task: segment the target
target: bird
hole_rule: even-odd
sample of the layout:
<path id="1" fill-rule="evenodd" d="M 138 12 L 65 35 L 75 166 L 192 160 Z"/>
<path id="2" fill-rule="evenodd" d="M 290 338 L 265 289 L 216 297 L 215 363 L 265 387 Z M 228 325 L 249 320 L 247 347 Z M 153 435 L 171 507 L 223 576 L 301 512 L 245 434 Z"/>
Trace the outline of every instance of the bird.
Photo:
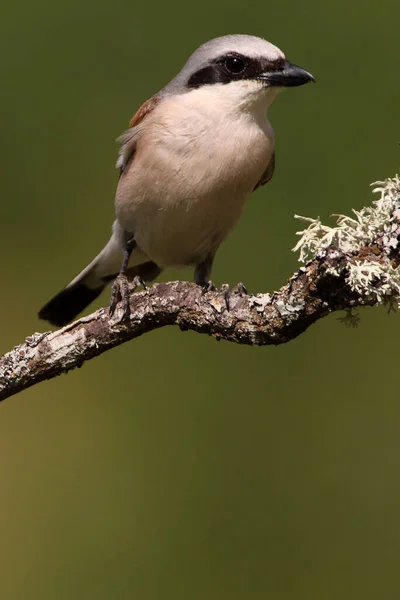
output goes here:
<path id="1" fill-rule="evenodd" d="M 120 302 L 123 310 L 122 320 L 129 315 L 129 295 L 140 284 L 144 285 L 156 279 L 164 268 L 190 266 L 194 267 L 194 280 L 205 292 L 216 289 L 210 278 L 214 257 L 219 247 L 235 226 L 251 194 L 272 179 L 275 166 L 274 132 L 267 118 L 268 109 L 280 90 L 316 81 L 311 73 L 289 61 L 278 47 L 259 37 L 242 34 L 233 34 L 215 38 L 198 47 L 177 75 L 139 108 L 130 121 L 128 129 L 119 139 L 121 145 L 116 166 L 120 171 L 115 200 L 115 219 L 109 241 L 94 260 L 40 310 L 39 317 L 57 326 L 64 326 L 85 309 L 113 281 L 110 305 L 110 317 Z"/>

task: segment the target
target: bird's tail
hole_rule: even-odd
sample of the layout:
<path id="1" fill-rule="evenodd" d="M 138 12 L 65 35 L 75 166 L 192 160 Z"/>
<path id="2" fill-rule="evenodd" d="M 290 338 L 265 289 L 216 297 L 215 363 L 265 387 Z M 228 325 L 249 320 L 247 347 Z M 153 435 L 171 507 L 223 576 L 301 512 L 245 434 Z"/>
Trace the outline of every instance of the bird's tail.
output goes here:
<path id="1" fill-rule="evenodd" d="M 104 288 L 105 284 L 95 288 L 90 288 L 83 279 L 74 284 L 70 284 L 63 289 L 46 304 L 42 308 L 39 312 L 39 318 L 48 321 L 52 324 L 58 326 L 62 326 L 66 324 L 70 321 L 83 310 L 100 295 Z"/>
<path id="2" fill-rule="evenodd" d="M 123 256 L 121 243 L 115 227 L 113 234 L 108 243 L 97 257 L 76 277 L 63 289 L 47 303 L 43 307 L 39 312 L 39 318 L 48 321 L 55 326 L 63 326 L 73 319 L 99 296 L 109 282 L 113 281 L 119 272 Z M 137 275 L 145 281 L 153 281 L 161 272 L 161 268 L 141 253 L 134 251 L 129 262 L 128 277 L 131 279 Z"/>

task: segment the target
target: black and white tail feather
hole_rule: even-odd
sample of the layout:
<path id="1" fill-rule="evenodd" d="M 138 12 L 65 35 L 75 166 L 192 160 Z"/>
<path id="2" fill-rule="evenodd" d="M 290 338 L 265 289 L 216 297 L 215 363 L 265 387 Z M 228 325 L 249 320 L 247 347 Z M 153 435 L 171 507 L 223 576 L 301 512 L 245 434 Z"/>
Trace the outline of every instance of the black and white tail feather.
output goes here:
<path id="1" fill-rule="evenodd" d="M 122 232 L 116 221 L 113 227 L 113 233 L 108 243 L 94 260 L 63 289 L 47 303 L 43 307 L 39 313 L 39 317 L 57 326 L 64 326 L 73 319 L 98 297 L 107 285 L 115 279 L 119 272 L 123 255 Z M 161 272 L 161 268 L 136 249 L 130 259 L 127 274 L 128 278 L 132 280 L 137 275 L 146 282 L 154 280 Z"/>

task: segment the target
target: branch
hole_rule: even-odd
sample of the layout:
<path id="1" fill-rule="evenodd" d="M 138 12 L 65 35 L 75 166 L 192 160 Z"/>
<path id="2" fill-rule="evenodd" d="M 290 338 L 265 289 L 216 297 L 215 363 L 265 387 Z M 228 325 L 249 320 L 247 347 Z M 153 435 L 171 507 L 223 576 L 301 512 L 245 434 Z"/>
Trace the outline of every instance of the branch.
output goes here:
<path id="1" fill-rule="evenodd" d="M 247 345 L 277 345 L 293 340 L 319 319 L 335 311 L 348 310 L 347 324 L 355 324 L 351 309 L 362 306 L 372 306 L 388 302 L 391 308 L 398 305 L 400 293 L 400 180 L 397 178 L 377 183 L 381 186 L 374 189 L 382 195 L 373 205 L 354 212 L 355 218 L 338 216 L 336 228 L 326 227 L 317 219 L 299 218 L 310 223 L 307 229 L 299 233 L 302 237 L 294 250 L 300 250 L 300 260 L 306 262 L 277 293 L 248 296 L 233 291 L 227 311 L 224 291 L 203 293 L 198 285 L 186 282 L 159 283 L 144 291 L 133 294 L 130 301 L 131 313 L 129 322 L 120 323 L 118 313 L 113 319 L 109 318 L 108 309 L 103 308 L 55 332 L 35 333 L 0 359 L 0 401 L 42 381 L 67 372 L 110 349 L 150 331 L 168 325 L 178 325 L 182 331 L 190 330 L 211 335 L 216 338 Z"/>

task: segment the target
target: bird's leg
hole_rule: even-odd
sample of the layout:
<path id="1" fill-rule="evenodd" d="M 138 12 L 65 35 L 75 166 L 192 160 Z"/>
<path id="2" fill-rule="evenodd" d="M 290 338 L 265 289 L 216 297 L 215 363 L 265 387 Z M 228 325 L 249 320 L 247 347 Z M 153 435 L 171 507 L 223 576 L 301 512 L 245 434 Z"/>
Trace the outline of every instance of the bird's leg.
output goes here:
<path id="1" fill-rule="evenodd" d="M 119 301 L 121 300 L 123 311 L 121 321 L 129 318 L 130 312 L 129 298 L 131 292 L 135 290 L 140 284 L 145 288 L 145 283 L 138 275 L 133 279 L 131 288 L 130 290 L 127 275 L 129 260 L 132 252 L 136 246 L 136 243 L 132 234 L 125 232 L 125 239 L 123 251 L 123 259 L 120 271 L 114 282 L 111 294 L 109 310 L 109 316 L 112 317 Z"/>
<path id="2" fill-rule="evenodd" d="M 213 282 L 209 279 L 211 272 L 213 262 L 214 258 L 214 254 L 210 254 L 206 259 L 196 266 L 194 275 L 194 279 L 195 283 L 201 286 L 203 294 L 209 291 L 215 291 L 216 288 Z"/>

